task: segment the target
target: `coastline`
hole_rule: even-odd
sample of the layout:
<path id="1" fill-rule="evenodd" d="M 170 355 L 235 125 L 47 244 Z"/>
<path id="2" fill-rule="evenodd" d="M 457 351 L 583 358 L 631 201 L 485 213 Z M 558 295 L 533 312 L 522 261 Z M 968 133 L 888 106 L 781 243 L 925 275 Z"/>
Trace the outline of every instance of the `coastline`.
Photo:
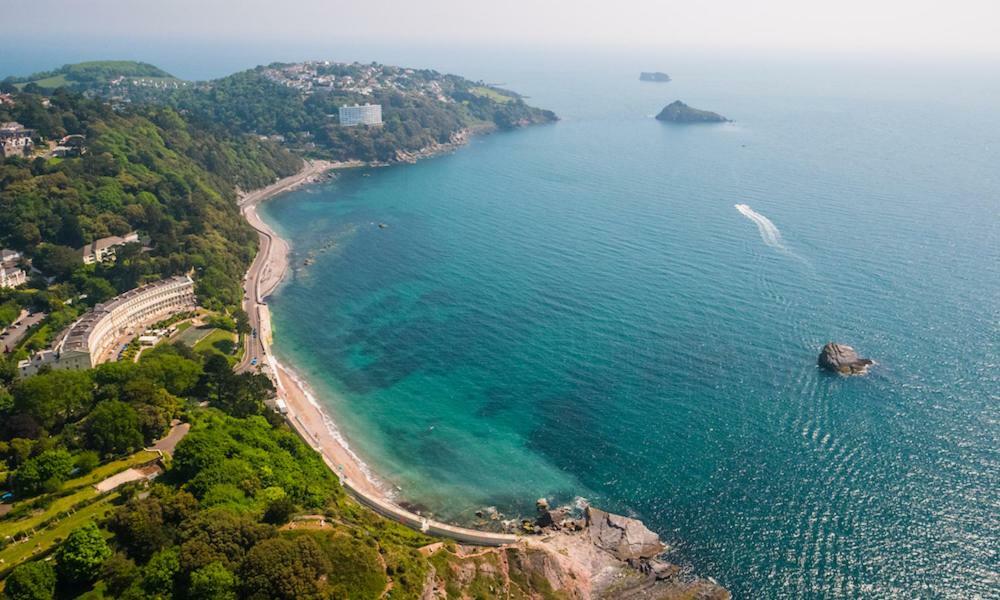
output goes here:
<path id="1" fill-rule="evenodd" d="M 322 408 L 310 389 L 292 366 L 283 364 L 272 354 L 273 333 L 266 299 L 279 285 L 288 271 L 290 246 L 257 213 L 257 206 L 267 200 L 318 180 L 330 170 L 370 166 L 360 162 L 338 163 L 326 161 L 307 161 L 300 171 L 269 186 L 240 196 L 239 205 L 242 215 L 260 236 L 261 246 L 244 279 L 244 306 L 256 335 L 247 337 L 244 358 L 236 367 L 236 371 L 250 371 L 259 368 L 274 381 L 278 399 L 284 403 L 288 425 L 320 454 L 327 466 L 336 473 L 344 488 L 355 500 L 384 516 L 429 534 L 445 537 L 471 545 L 494 546 L 516 543 L 520 536 L 469 529 L 430 520 L 398 506 L 386 491 L 387 487 L 351 449 L 327 411 Z"/>

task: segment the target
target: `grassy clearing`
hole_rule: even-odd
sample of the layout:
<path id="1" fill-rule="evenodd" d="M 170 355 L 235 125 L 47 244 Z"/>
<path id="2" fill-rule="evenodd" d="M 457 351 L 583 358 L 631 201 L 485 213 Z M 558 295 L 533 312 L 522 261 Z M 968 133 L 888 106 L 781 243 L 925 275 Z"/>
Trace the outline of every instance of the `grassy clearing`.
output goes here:
<path id="1" fill-rule="evenodd" d="M 513 98 L 494 89 L 486 86 L 478 86 L 470 89 L 469 91 L 476 96 L 485 97 L 499 103 L 506 103 L 512 101 Z"/>
<path id="2" fill-rule="evenodd" d="M 8 570 L 21 563 L 50 551 L 54 545 L 66 538 L 71 531 L 91 520 L 101 520 L 112 508 L 112 502 L 120 496 L 116 493 L 111 493 L 106 497 L 69 515 L 57 523 L 23 542 L 12 544 L 0 551 L 0 577 L 4 576 Z"/>

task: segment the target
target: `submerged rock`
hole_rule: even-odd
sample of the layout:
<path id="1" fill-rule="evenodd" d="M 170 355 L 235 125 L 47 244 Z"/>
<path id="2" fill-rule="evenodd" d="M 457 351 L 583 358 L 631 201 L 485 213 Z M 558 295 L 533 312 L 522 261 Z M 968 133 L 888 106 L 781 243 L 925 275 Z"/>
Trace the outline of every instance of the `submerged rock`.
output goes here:
<path id="1" fill-rule="evenodd" d="M 866 374 L 871 365 L 875 364 L 873 360 L 859 357 L 854 348 L 846 345 L 830 342 L 823 347 L 817 361 L 821 368 L 844 375 L 861 375 Z"/>
<path id="2" fill-rule="evenodd" d="M 648 559 L 664 552 L 667 548 L 660 540 L 658 535 L 647 528 L 641 521 L 605 512 L 589 506 L 586 511 L 587 528 L 592 542 L 597 547 L 609 552 L 619 560 Z"/>
<path id="3" fill-rule="evenodd" d="M 719 123 L 730 122 L 728 119 L 717 113 L 693 108 L 678 100 L 673 102 L 665 107 L 655 118 L 658 120 L 676 123 Z"/>

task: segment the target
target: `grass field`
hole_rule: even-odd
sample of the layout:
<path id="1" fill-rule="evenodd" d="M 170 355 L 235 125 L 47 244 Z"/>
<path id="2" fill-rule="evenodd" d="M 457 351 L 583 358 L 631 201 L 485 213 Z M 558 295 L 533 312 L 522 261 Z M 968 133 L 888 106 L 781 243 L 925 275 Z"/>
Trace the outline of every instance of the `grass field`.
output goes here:
<path id="1" fill-rule="evenodd" d="M 119 493 L 111 493 L 106 497 L 73 513 L 52 526 L 37 534 L 26 541 L 13 544 L 0 551 L 0 576 L 4 575 L 8 569 L 34 557 L 48 552 L 56 542 L 65 539 L 70 532 L 83 525 L 90 520 L 99 520 L 112 509 L 111 503 L 119 497 Z"/>
<path id="2" fill-rule="evenodd" d="M 228 356 L 232 353 L 232 349 L 237 337 L 234 333 L 220 329 L 213 329 L 193 346 L 196 351 L 214 350 Z"/>
<path id="3" fill-rule="evenodd" d="M 92 486 L 98 482 L 134 466 L 145 464 L 155 459 L 159 456 L 157 452 L 143 450 L 126 458 L 108 463 L 97 468 L 84 476 L 67 481 L 62 487 L 62 491 L 76 490 L 74 493 L 55 499 L 45 510 L 17 520 L 8 519 L 0 521 L 0 539 L 31 529 L 46 521 L 52 517 L 82 502 L 96 497 L 98 493 Z M 32 498 L 25 501 L 32 502 L 38 498 Z"/>
<path id="4" fill-rule="evenodd" d="M 504 103 L 512 101 L 514 99 L 507 95 L 503 94 L 492 88 L 484 86 L 478 86 L 470 89 L 470 92 L 475 95 L 488 98 L 499 103 Z"/>

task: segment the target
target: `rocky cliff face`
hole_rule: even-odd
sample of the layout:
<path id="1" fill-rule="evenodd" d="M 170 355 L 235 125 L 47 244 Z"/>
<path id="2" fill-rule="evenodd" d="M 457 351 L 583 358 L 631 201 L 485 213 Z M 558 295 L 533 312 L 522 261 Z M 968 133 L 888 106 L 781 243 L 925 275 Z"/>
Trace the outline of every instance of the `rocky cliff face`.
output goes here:
<path id="1" fill-rule="evenodd" d="M 518 544 L 492 549 L 438 545 L 428 558 L 434 569 L 425 582 L 423 600 L 443 600 L 447 598 L 483 598 L 565 600 L 673 600 L 678 599 L 729 600 L 729 592 L 714 582 L 697 577 L 684 569 L 658 558 L 667 549 L 657 536 L 639 521 L 588 507 L 584 519 L 571 519 L 562 508 L 550 511 L 547 507 L 541 507 L 532 535 L 528 535 Z"/>

